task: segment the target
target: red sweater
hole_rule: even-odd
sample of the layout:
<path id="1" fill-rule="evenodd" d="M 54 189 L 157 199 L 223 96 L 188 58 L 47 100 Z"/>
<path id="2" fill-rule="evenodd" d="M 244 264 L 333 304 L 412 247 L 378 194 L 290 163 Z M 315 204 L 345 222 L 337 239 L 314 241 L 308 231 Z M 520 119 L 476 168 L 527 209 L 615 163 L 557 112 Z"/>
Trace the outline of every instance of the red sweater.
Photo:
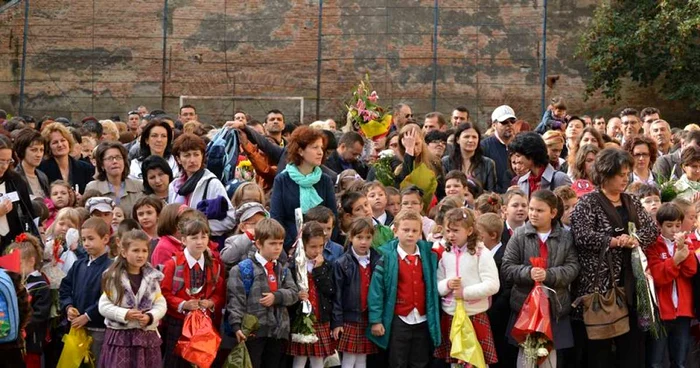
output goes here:
<path id="1" fill-rule="evenodd" d="M 408 316 L 415 307 L 421 316 L 426 314 L 426 299 L 425 284 L 423 276 L 421 259 L 417 256 L 417 262 L 411 265 L 398 257 L 399 266 L 397 292 L 395 310 L 395 315 L 402 316 Z"/>
<path id="2" fill-rule="evenodd" d="M 689 245 L 689 256 L 682 262 L 676 266 L 672 256 L 669 253 L 663 238 L 659 236 L 656 242 L 649 246 L 646 251 L 650 271 L 653 278 L 659 305 L 661 320 L 673 320 L 679 317 L 694 317 L 692 286 L 691 278 L 697 272 L 697 262 L 695 258 L 693 245 Z M 676 286 L 678 297 L 678 308 L 674 308 L 673 300 L 672 298 L 674 281 Z"/>
<path id="3" fill-rule="evenodd" d="M 175 260 L 171 259 L 166 262 L 163 271 L 164 277 L 161 283 L 161 291 L 167 302 L 167 314 L 178 319 L 184 319 L 187 314 L 178 312 L 178 308 L 181 302 L 197 298 L 202 299 L 209 299 L 213 301 L 215 305 L 213 314 L 210 313 L 215 326 L 219 326 L 221 318 L 221 312 L 224 306 L 226 293 L 225 282 L 226 276 L 225 271 L 218 259 L 214 258 L 213 270 L 205 266 L 206 277 L 205 288 L 199 294 L 192 296 L 188 295 L 187 291 L 190 284 L 190 272 L 184 252 L 180 251 L 176 256 Z M 173 290 L 173 279 L 177 265 L 183 266 L 182 275 L 184 282 L 184 286 L 178 291 Z"/>

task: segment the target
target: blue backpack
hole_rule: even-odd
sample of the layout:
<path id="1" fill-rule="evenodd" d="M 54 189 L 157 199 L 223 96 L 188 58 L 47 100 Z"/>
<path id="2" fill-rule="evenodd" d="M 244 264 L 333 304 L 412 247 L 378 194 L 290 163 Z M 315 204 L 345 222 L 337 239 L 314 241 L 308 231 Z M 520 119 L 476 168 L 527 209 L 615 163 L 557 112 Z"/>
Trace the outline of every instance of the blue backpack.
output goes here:
<path id="1" fill-rule="evenodd" d="M 246 297 L 247 298 L 253 283 L 254 277 L 254 270 L 253 263 L 251 259 L 247 258 L 238 264 L 240 276 L 243 283 Z M 231 325 L 227 322 L 228 320 L 228 312 L 226 310 L 224 320 L 224 333 L 227 335 L 232 337 L 235 336 L 235 331 L 232 331 Z"/>
<path id="2" fill-rule="evenodd" d="M 213 138 L 206 147 L 207 169 L 222 181 L 222 183 L 227 183 L 234 179 L 236 167 L 238 163 L 239 149 L 239 142 L 237 130 L 233 129 L 222 128 Z"/>
<path id="3" fill-rule="evenodd" d="M 5 271 L 0 268 L 0 344 L 16 341 L 19 336 L 19 313 L 17 296 L 15 287 L 13 281 Z"/>

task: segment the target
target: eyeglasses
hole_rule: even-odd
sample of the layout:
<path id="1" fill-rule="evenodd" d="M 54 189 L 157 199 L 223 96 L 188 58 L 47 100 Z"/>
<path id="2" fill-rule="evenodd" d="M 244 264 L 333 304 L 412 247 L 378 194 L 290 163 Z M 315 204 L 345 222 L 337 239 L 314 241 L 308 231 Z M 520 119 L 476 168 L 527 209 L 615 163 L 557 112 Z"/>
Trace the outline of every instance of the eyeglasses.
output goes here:
<path id="1" fill-rule="evenodd" d="M 123 160 L 123 158 L 120 154 L 119 156 L 112 156 L 106 157 L 102 160 L 105 162 L 115 162 Z"/>
<path id="2" fill-rule="evenodd" d="M 633 157 L 636 159 L 649 158 L 650 156 L 650 154 L 648 153 L 638 153 L 633 155 Z"/>
<path id="3" fill-rule="evenodd" d="M 500 124 L 505 125 L 511 125 L 515 123 L 517 121 L 514 119 L 507 119 L 507 120 L 500 122 Z"/>
<path id="4" fill-rule="evenodd" d="M 428 143 L 430 145 L 431 144 L 439 146 L 446 146 L 446 142 L 444 141 L 432 141 Z"/>
<path id="5" fill-rule="evenodd" d="M 12 159 L 8 160 L 0 160 L 0 166 L 9 166 L 15 163 L 16 162 Z"/>

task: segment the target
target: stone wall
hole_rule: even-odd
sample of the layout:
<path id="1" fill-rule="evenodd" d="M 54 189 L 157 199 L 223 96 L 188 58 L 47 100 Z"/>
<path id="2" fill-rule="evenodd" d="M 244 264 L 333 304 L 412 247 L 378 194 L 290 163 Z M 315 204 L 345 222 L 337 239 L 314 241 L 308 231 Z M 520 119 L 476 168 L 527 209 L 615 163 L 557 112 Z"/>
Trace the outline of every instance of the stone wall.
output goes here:
<path id="1" fill-rule="evenodd" d="M 343 116 L 343 104 L 351 89 L 365 73 L 369 73 L 382 102 L 388 106 L 406 100 L 418 116 L 433 110 L 433 78 L 436 82 L 436 109 L 448 114 L 456 105 L 465 105 L 472 111 L 473 119 L 485 123 L 494 107 L 506 102 L 534 126 L 539 121 L 541 108 L 540 78 L 543 0 L 441 0 L 437 9 L 437 68 L 433 71 L 433 35 L 435 31 L 435 0 L 323 0 L 322 28 L 319 39 L 319 0 L 168 0 L 166 45 L 164 54 L 163 20 L 164 0 L 31 0 L 25 87 L 25 113 L 39 117 L 47 114 L 78 119 L 89 114 L 102 118 L 119 114 L 124 121 L 126 112 L 140 104 L 176 113 L 181 95 L 215 96 L 304 97 L 304 121 L 315 121 L 317 105 L 322 118 Z M 640 108 L 655 104 L 673 124 L 685 124 L 694 116 L 685 103 L 662 103 L 651 89 L 626 88 L 622 101 L 614 104 L 597 96 L 583 101 L 585 67 L 573 57 L 576 44 L 597 3 L 593 0 L 557 0 L 548 2 L 547 74 L 559 79 L 545 91 L 545 97 L 564 96 L 571 112 L 611 114 L 628 105 Z M 25 3 L 21 1 L 0 12 L 0 108 L 13 112 L 18 111 Z M 259 119 L 267 109 L 280 108 L 293 120 L 299 120 L 299 101 L 227 100 L 189 101 L 197 106 L 201 121 L 218 122 L 229 118 L 236 108 L 243 108 Z M 320 80 L 317 76 L 319 41 L 321 45 Z"/>

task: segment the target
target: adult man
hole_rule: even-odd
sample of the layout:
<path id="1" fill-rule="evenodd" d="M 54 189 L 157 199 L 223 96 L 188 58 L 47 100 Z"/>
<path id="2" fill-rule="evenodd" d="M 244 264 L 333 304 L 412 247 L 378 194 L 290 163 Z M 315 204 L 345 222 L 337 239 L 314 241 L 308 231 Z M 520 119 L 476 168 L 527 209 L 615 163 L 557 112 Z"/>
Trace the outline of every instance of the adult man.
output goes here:
<path id="1" fill-rule="evenodd" d="M 447 128 L 447 123 L 445 118 L 443 114 L 439 112 L 431 112 L 426 114 L 422 130 L 423 130 L 424 135 L 432 131 L 436 130 L 441 131 L 445 131 Z"/>
<path id="2" fill-rule="evenodd" d="M 481 146 L 484 152 L 484 156 L 491 158 L 496 163 L 497 179 L 496 192 L 503 193 L 509 188 L 513 174 L 509 171 L 507 146 L 514 137 L 513 125 L 516 120 L 515 114 L 512 108 L 506 105 L 498 106 L 492 113 L 491 119 L 494 129 L 494 134 L 482 141 Z"/>
<path id="3" fill-rule="evenodd" d="M 335 132 L 336 130 L 337 132 L 337 124 L 334 119 L 330 119 L 330 118 L 326 120 L 326 124 L 327 123 L 330 130 Z"/>
<path id="4" fill-rule="evenodd" d="M 451 120 L 452 126 L 456 128 L 458 125 L 467 122 L 469 119 L 469 110 L 464 106 L 458 106 L 452 111 Z"/>
<path id="5" fill-rule="evenodd" d="M 267 134 L 266 133 L 264 126 L 260 121 L 253 119 L 246 123 L 246 126 L 254 130 L 258 133 L 263 136 Z"/>
<path id="6" fill-rule="evenodd" d="M 393 107 L 392 112 L 392 123 L 395 130 L 399 130 L 406 124 L 406 120 L 413 117 L 411 107 L 404 103 L 398 103 Z"/>
<path id="7" fill-rule="evenodd" d="M 191 121 L 198 121 L 198 118 L 195 107 L 191 105 L 185 105 L 181 107 L 180 106 L 180 110 L 179 114 L 178 119 L 183 125 L 188 122 Z"/>
<path id="8" fill-rule="evenodd" d="M 640 117 L 642 121 L 642 126 L 644 134 L 651 137 L 650 125 L 655 121 L 660 119 L 660 112 L 657 108 L 651 107 L 645 107 L 640 113 Z"/>
<path id="9" fill-rule="evenodd" d="M 149 112 L 147 108 L 145 106 L 141 105 L 136 109 L 141 117 L 143 118 L 145 116 L 149 114 Z"/>
<path id="10" fill-rule="evenodd" d="M 623 136 L 621 142 L 624 146 L 624 142 L 631 139 L 636 135 L 640 134 L 641 126 L 641 122 L 639 119 L 637 110 L 633 108 L 626 108 L 621 111 L 620 116 L 621 121 L 622 125 L 622 132 Z"/>
<path id="11" fill-rule="evenodd" d="M 138 111 L 130 111 L 128 114 L 127 127 L 128 131 L 132 132 L 136 138 L 140 135 L 139 129 L 141 121 L 141 119 L 140 115 Z"/>
<path id="12" fill-rule="evenodd" d="M 690 131 L 685 139 L 681 141 L 681 148 L 673 153 L 662 156 L 657 159 L 653 169 L 654 174 L 665 179 L 678 179 L 683 175 L 683 171 L 681 167 L 681 157 L 682 153 L 687 147 L 692 146 L 700 149 L 700 131 Z"/>
<path id="13" fill-rule="evenodd" d="M 337 149 L 332 153 L 329 156 L 325 163 L 326 166 L 338 174 L 347 169 L 354 169 L 364 180 L 367 176 L 368 168 L 360 159 L 364 148 L 365 142 L 363 138 L 359 133 L 352 131 L 344 133 L 340 138 Z"/>
<path id="14" fill-rule="evenodd" d="M 618 117 L 614 117 L 609 120 L 608 121 L 606 129 L 606 134 L 612 138 L 614 139 L 621 140 L 622 138 L 622 123 L 620 118 Z"/>
<path id="15" fill-rule="evenodd" d="M 592 120 L 590 116 L 588 115 L 583 115 L 581 118 L 585 125 L 585 127 L 589 127 L 592 126 Z"/>
<path id="16" fill-rule="evenodd" d="M 593 120 L 593 126 L 602 136 L 602 134 L 606 134 L 606 122 L 604 116 L 600 115 L 596 115 Z"/>
<path id="17" fill-rule="evenodd" d="M 658 152 L 658 156 L 669 154 L 672 146 L 671 139 L 672 134 L 670 124 L 664 120 L 658 119 L 650 123 L 649 130 L 649 136 L 656 141 L 657 145 Z"/>
<path id="18" fill-rule="evenodd" d="M 282 112 L 276 109 L 272 109 L 267 113 L 265 122 L 264 127 L 267 132 L 268 136 L 272 138 L 276 144 L 282 147 L 286 146 L 287 142 L 282 136 L 285 125 L 285 118 Z"/>

